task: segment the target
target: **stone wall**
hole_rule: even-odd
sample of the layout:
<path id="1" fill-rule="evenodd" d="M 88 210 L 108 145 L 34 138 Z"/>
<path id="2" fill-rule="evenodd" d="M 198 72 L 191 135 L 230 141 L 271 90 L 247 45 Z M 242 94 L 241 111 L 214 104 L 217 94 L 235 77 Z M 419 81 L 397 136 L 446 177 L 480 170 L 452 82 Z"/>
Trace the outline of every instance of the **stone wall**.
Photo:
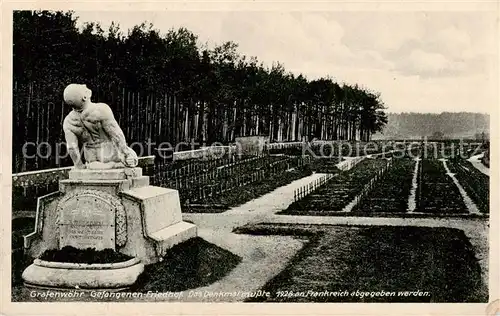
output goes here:
<path id="1" fill-rule="evenodd" d="M 244 137 L 236 137 L 235 141 L 236 141 L 238 149 L 238 154 L 245 155 L 256 155 L 254 156 L 262 155 L 266 149 L 266 148 L 269 143 L 269 136 L 248 136 Z"/>
<path id="2" fill-rule="evenodd" d="M 176 161 L 180 160 L 197 159 L 203 159 L 220 158 L 226 155 L 229 155 L 235 152 L 237 147 L 235 146 L 212 146 L 210 147 L 206 147 L 195 150 L 174 152 L 173 155 L 173 160 Z"/>

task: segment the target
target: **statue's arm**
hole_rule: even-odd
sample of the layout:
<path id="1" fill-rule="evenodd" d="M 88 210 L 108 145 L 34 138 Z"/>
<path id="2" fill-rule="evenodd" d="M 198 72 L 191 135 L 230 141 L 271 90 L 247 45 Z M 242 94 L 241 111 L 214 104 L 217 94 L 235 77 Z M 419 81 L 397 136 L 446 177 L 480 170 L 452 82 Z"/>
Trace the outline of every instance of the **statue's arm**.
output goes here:
<path id="1" fill-rule="evenodd" d="M 100 104 L 102 117 L 102 126 L 104 130 L 108 135 L 111 141 L 113 142 L 120 152 L 126 155 L 128 154 L 129 149 L 126 143 L 126 140 L 122 130 L 115 119 L 111 109 L 107 104 Z"/>
<path id="2" fill-rule="evenodd" d="M 84 165 L 81 158 L 81 155 L 78 143 L 78 138 L 71 128 L 71 123 L 69 123 L 69 118 L 67 117 L 64 121 L 63 125 L 63 129 L 65 137 L 66 144 L 68 151 L 69 154 L 76 168 L 84 168 Z"/>
<path id="3" fill-rule="evenodd" d="M 132 149 L 127 146 L 125 137 L 122 131 L 114 117 L 112 111 L 108 105 L 104 103 L 100 105 L 101 107 L 102 118 L 101 122 L 103 129 L 108 135 L 110 139 L 115 145 L 120 153 L 124 156 L 120 158 L 126 167 L 133 167 L 137 166 L 138 160 L 137 155 Z"/>

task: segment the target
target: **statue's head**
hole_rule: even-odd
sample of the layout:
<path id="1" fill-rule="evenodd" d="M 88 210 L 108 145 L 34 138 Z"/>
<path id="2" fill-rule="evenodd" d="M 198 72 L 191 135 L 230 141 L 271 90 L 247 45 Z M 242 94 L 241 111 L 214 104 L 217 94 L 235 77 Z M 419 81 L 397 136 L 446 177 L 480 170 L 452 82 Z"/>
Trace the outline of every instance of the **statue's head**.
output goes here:
<path id="1" fill-rule="evenodd" d="M 81 109 L 85 103 L 89 102 L 91 98 L 92 92 L 86 85 L 82 84 L 69 84 L 64 90 L 63 95 L 64 101 L 75 109 Z"/>

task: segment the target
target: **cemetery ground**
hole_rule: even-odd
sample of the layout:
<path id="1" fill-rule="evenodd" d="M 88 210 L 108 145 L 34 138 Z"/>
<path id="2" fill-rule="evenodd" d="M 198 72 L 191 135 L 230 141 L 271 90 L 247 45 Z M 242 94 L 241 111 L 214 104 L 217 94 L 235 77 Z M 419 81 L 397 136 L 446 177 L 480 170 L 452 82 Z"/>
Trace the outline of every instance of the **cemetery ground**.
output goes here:
<path id="1" fill-rule="evenodd" d="M 468 160 L 438 157 L 415 159 L 409 157 L 388 159 L 373 156 L 360 159 L 331 161 L 299 158 L 288 153 L 277 156 L 262 157 L 230 166 L 236 162 L 204 163 L 213 165 L 196 174 L 196 167 L 190 167 L 180 176 L 164 175 L 180 193 L 183 200 L 183 219 L 198 226 L 198 237 L 171 248 L 162 262 L 148 266 L 134 287 L 125 292 L 141 293 L 135 296 L 99 295 L 90 291 L 79 297 L 44 298 L 42 290 L 28 290 L 21 285 L 20 274 L 30 260 L 23 257 L 21 236 L 32 231 L 33 218 L 20 217 L 13 219 L 13 301 L 189 301 L 220 302 L 237 301 L 268 302 L 486 302 L 488 298 L 488 263 L 489 177 Z M 230 178 L 232 185 L 224 185 Z"/>

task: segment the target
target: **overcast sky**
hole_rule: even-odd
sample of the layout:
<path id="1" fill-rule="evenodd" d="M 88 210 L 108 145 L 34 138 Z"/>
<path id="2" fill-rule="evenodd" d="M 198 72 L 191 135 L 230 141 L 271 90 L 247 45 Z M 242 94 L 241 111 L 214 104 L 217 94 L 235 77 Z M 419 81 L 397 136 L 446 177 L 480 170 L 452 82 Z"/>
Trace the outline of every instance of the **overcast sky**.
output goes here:
<path id="1" fill-rule="evenodd" d="M 75 11 L 80 23 L 93 21 L 98 22 L 106 29 L 112 21 L 118 22 L 124 31 L 144 21 L 150 22 L 163 33 L 172 28 L 185 27 L 197 35 L 201 43 L 206 43 L 210 46 L 227 41 L 233 41 L 239 44 L 239 53 L 249 56 L 257 56 L 259 60 L 270 66 L 273 61 L 281 61 L 286 69 L 297 74 L 301 73 L 312 79 L 327 76 L 333 77 L 337 82 L 356 83 L 380 92 L 389 112 L 435 112 L 450 111 L 489 112 L 496 106 L 497 87 L 496 83 L 498 42 L 498 29 L 495 12 L 271 12 L 101 12 Z"/>

